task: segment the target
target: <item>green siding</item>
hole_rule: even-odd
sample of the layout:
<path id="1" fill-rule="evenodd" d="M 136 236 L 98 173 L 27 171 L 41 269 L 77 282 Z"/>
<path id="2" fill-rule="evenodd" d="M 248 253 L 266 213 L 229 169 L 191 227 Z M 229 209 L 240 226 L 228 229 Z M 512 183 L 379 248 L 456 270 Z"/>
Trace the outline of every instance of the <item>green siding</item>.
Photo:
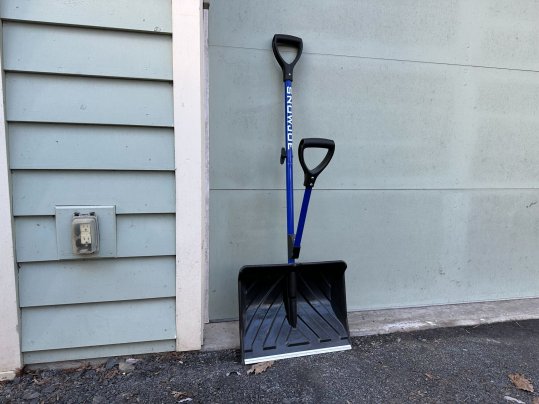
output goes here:
<path id="1" fill-rule="evenodd" d="M 33 364 L 71 360 L 76 360 L 130 355 L 174 351 L 176 342 L 173 338 L 170 340 L 145 342 L 86 347 L 65 349 L 25 352 L 23 354 L 23 361 L 27 364 Z"/>
<path id="2" fill-rule="evenodd" d="M 175 339 L 175 298 L 120 302 L 73 305 L 50 307 L 24 308 L 21 311 L 22 335 L 22 352 L 114 344 Z"/>
<path id="3" fill-rule="evenodd" d="M 65 76 L 19 73 L 6 73 L 6 117 L 8 121 L 102 124 L 155 126 L 173 126 L 172 89 L 171 83 L 150 81 L 137 81 L 121 79 Z"/>
<path id="4" fill-rule="evenodd" d="M 153 215 L 132 215 L 118 216 L 117 226 L 118 228 L 118 256 L 146 256 L 175 255 L 176 251 L 175 236 L 176 232 L 175 221 L 175 215 L 171 214 L 157 214 Z M 186 228 L 185 231 L 190 231 Z"/>
<path id="5" fill-rule="evenodd" d="M 9 160 L 12 173 L 13 205 L 22 325 L 21 332 L 24 363 L 32 363 L 175 350 L 175 201 L 172 72 L 171 0 L 97 0 L 89 2 L 65 2 L 4 0 L 0 2 L 3 37 L 3 54 L 6 83 L 6 115 L 8 122 Z M 57 252 L 55 207 L 61 205 L 115 205 L 117 258 L 60 261 Z"/>
<path id="6" fill-rule="evenodd" d="M 116 170 L 166 170 L 170 171 L 174 169 L 174 136 L 172 128 L 141 127 L 125 126 L 109 126 L 31 123 L 11 123 L 9 133 L 9 149 L 10 165 L 12 169 L 25 169 Z M 80 158 L 82 152 L 95 158 Z"/>
<path id="7" fill-rule="evenodd" d="M 118 29 L 169 33 L 171 32 L 171 0 L 107 0 L 77 1 L 23 0 L 1 0 L 0 5 L 0 18 L 10 20 L 19 20 L 33 22 L 42 22 L 59 24 L 89 26 Z"/>
<path id="8" fill-rule="evenodd" d="M 117 215 L 117 257 L 137 257 L 175 255 L 175 216 L 171 214 L 139 214 L 135 215 Z M 30 217 L 15 217 L 15 232 L 17 261 L 22 262 L 58 260 L 55 221 L 54 216 L 34 216 Z"/>
<path id="9" fill-rule="evenodd" d="M 141 33 L 44 25 L 7 22 L 4 26 L 4 40 L 6 44 L 4 51 L 4 69 L 10 71 L 41 72 L 65 74 L 71 74 L 169 80 L 172 80 L 172 41 L 170 36 Z M 26 44 L 21 49 L 20 43 Z"/>
<path id="10" fill-rule="evenodd" d="M 65 205 L 117 205 L 116 210 L 117 214 L 148 213 L 173 213 L 175 209 L 174 172 L 91 171 L 79 171 L 17 170 L 12 173 L 13 191 L 13 212 L 15 216 L 45 215 L 54 214 L 54 206 Z M 40 197 L 31 197 L 38 194 Z"/>
<path id="11" fill-rule="evenodd" d="M 84 303 L 104 301 L 104 302 L 153 298 L 175 297 L 175 261 L 173 256 L 166 257 L 131 258 L 117 259 L 106 259 L 95 262 L 88 260 L 79 261 L 49 262 L 20 263 L 19 282 L 25 286 L 20 290 L 19 299 L 21 307 Z M 126 279 L 130 284 L 126 288 Z"/>

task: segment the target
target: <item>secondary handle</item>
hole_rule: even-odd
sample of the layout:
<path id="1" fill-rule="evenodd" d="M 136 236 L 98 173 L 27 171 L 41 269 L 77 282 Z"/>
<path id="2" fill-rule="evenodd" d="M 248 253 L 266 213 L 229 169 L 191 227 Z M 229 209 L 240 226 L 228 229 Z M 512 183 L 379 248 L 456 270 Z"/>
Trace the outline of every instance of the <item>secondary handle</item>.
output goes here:
<path id="1" fill-rule="evenodd" d="M 303 43 L 301 38 L 289 35 L 279 34 L 275 34 L 272 41 L 272 46 L 273 52 L 277 60 L 283 71 L 283 81 L 289 80 L 292 81 L 293 79 L 293 69 L 295 65 L 298 61 L 302 53 L 303 47 Z M 287 46 L 295 48 L 297 52 L 295 59 L 290 63 L 286 63 L 279 51 L 278 46 Z"/>
<path id="2" fill-rule="evenodd" d="M 327 167 L 333 156 L 335 148 L 335 144 L 333 140 L 321 138 L 305 138 L 300 141 L 299 146 L 298 155 L 300 163 L 304 172 L 304 186 L 309 188 L 313 187 L 317 177 Z M 318 148 L 327 149 L 326 155 L 320 164 L 313 169 L 309 169 L 306 164 L 304 158 L 304 150 L 308 148 Z"/>

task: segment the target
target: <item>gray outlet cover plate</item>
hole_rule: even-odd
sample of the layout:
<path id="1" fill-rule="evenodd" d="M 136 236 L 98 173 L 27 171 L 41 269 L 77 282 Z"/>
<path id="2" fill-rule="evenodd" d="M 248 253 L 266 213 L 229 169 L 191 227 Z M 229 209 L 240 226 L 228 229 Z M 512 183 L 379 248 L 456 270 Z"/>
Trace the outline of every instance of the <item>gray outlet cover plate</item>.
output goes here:
<path id="1" fill-rule="evenodd" d="M 58 259 L 62 260 L 67 259 L 87 259 L 116 257 L 117 253 L 116 219 L 115 206 L 55 206 L 57 249 Z M 94 211 L 98 220 L 99 234 L 99 251 L 93 254 L 83 255 L 73 254 L 72 247 L 71 225 L 74 212 L 86 214 Z"/>

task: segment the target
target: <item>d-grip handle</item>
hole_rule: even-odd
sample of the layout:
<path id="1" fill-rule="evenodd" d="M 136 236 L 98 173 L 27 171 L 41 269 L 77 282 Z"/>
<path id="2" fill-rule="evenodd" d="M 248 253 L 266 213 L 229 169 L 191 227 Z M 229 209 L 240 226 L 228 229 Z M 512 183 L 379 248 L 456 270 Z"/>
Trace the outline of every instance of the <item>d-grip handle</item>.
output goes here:
<path id="1" fill-rule="evenodd" d="M 289 80 L 292 81 L 293 79 L 293 69 L 295 65 L 298 61 L 302 53 L 303 43 L 301 38 L 289 35 L 275 34 L 272 41 L 272 46 L 273 52 L 277 60 L 283 71 L 283 81 Z M 286 63 L 279 51 L 278 46 L 287 46 L 295 48 L 297 52 L 295 59 L 290 63 Z"/>
<path id="2" fill-rule="evenodd" d="M 304 186 L 309 188 L 313 187 L 317 177 L 327 166 L 333 157 L 335 148 L 335 144 L 333 140 L 321 138 L 305 138 L 300 141 L 299 146 L 298 155 L 301 166 L 304 172 Z M 313 169 L 309 169 L 306 164 L 304 158 L 304 150 L 308 148 L 318 148 L 327 149 L 326 155 L 320 164 Z"/>

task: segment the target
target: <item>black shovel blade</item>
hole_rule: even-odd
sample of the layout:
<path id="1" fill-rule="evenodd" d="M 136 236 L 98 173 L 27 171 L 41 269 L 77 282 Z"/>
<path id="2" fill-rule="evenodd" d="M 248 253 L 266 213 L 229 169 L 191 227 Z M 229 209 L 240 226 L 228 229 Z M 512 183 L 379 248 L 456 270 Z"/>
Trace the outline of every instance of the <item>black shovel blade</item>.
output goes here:
<path id="1" fill-rule="evenodd" d="M 238 280 L 239 288 L 240 338 L 242 361 L 245 364 L 351 349 L 347 317 L 345 278 L 346 263 L 342 261 L 254 266 L 244 266 L 240 271 Z M 291 271 L 295 271 L 297 287 L 297 326 L 292 328 L 287 318 L 285 305 L 287 278 Z"/>

